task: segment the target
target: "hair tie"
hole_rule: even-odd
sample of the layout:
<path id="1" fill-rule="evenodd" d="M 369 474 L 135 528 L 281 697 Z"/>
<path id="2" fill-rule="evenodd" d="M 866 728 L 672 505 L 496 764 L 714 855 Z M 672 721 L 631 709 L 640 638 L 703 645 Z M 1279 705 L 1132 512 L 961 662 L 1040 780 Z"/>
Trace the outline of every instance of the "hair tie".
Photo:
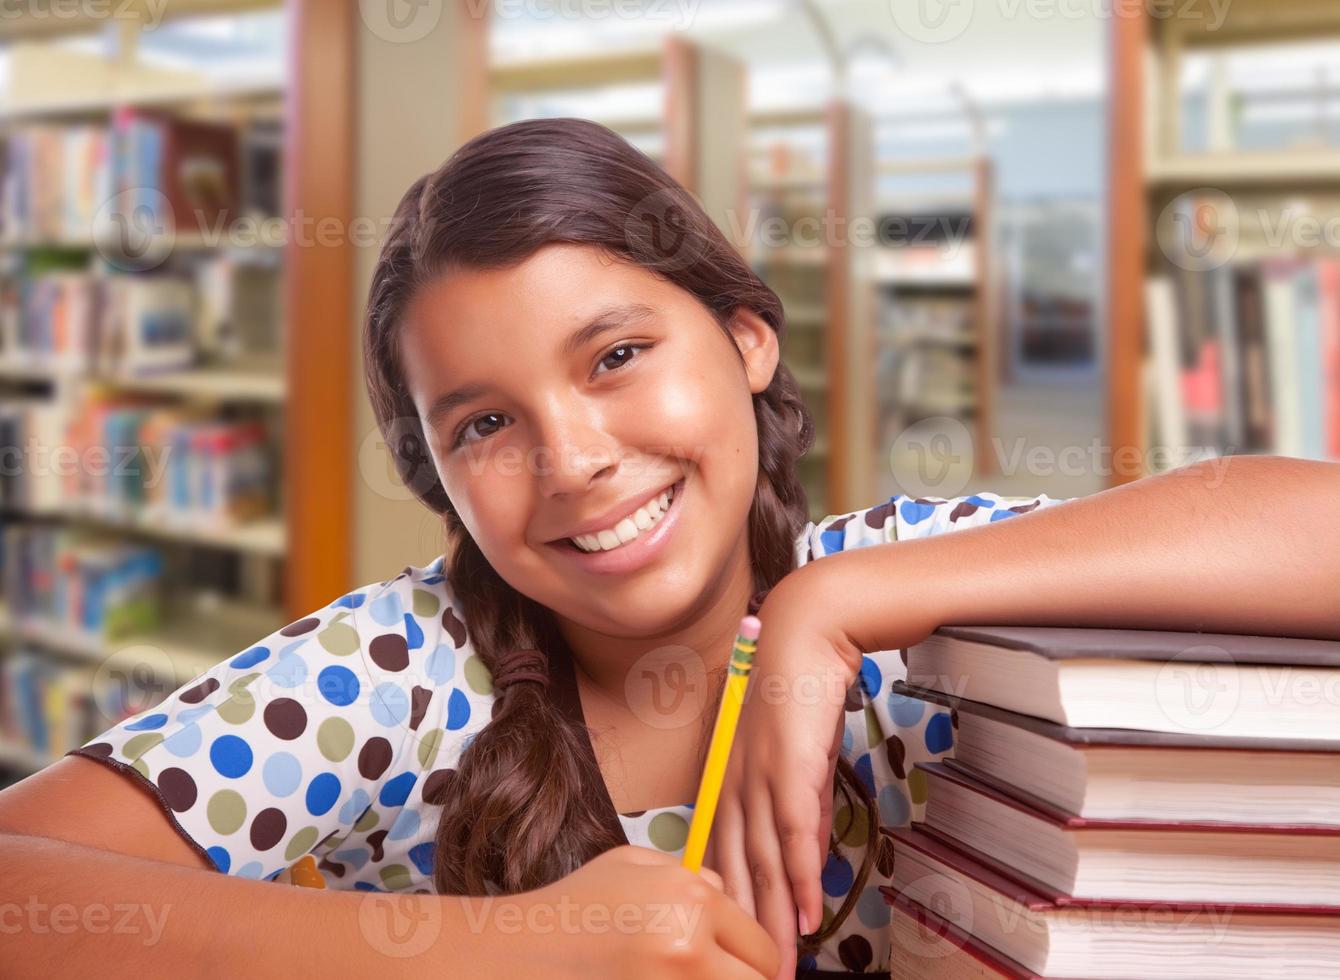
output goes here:
<path id="1" fill-rule="evenodd" d="M 513 684 L 528 681 L 537 683 L 546 688 L 550 682 L 547 658 L 537 649 L 511 649 L 499 655 L 492 674 L 494 691 L 501 691 Z"/>

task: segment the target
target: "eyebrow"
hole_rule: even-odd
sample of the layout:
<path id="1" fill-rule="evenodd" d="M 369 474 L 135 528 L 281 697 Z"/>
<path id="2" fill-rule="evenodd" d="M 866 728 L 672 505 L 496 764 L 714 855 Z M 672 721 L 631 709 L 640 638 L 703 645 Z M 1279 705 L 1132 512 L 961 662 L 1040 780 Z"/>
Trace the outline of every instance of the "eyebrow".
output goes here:
<path id="1" fill-rule="evenodd" d="M 609 308 L 598 313 L 587 323 L 573 332 L 564 340 L 559 349 L 559 356 L 566 359 L 578 353 L 593 341 L 607 333 L 633 326 L 655 317 L 655 310 L 644 304 L 629 304 Z M 473 382 L 446 393 L 435 399 L 426 413 L 425 420 L 428 428 L 435 428 L 455 409 L 480 397 L 490 391 L 490 386 L 479 382 Z"/>

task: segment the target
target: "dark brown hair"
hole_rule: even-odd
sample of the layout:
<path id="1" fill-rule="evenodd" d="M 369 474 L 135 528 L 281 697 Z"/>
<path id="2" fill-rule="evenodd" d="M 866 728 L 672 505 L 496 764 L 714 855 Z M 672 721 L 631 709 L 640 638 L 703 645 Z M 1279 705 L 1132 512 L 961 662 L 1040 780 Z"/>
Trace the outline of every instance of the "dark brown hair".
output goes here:
<path id="1" fill-rule="evenodd" d="M 364 327 L 365 378 L 376 417 L 405 484 L 444 521 L 447 539 L 443 572 L 458 600 L 475 652 L 492 671 L 502 655 L 517 648 L 552 649 L 555 623 L 549 610 L 512 588 L 490 565 L 463 525 L 425 452 L 426 438 L 405 385 L 398 355 L 398 324 L 416 290 L 450 268 L 495 268 L 517 264 L 548 243 L 591 245 L 614 257 L 643 267 L 694 295 L 726 331 L 731 314 L 744 307 L 760 315 L 782 338 L 785 322 L 781 303 L 684 188 L 617 134 L 591 121 L 568 118 L 524 121 L 489 131 L 465 144 L 439 168 L 413 182 L 395 211 L 372 278 Z M 435 800 L 444 807 L 435 852 L 434 884 L 442 894 L 485 894 L 491 885 L 505 892 L 527 891 L 559 879 L 618 842 L 595 808 L 603 777 L 579 740 L 583 736 L 539 684 L 519 683 L 501 689 L 490 721 L 470 742 Z M 781 364 L 766 390 L 753 396 L 759 451 L 756 489 L 747 522 L 756 600 L 795 567 L 795 541 L 808 520 L 808 501 L 795 469 L 815 438 L 814 427 L 793 375 Z M 839 784 L 852 807 L 865 806 L 869 835 L 866 860 L 843 908 L 806 945 L 815 945 L 836 930 L 861 892 L 877 847 L 878 813 L 869 790 L 845 759 L 838 759 Z"/>

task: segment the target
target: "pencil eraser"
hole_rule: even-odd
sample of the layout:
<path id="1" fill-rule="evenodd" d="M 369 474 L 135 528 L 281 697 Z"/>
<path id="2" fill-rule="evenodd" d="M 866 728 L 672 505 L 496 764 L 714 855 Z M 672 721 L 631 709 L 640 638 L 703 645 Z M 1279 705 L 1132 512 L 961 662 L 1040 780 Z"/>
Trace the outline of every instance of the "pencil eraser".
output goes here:
<path id="1" fill-rule="evenodd" d="M 746 615 L 741 619 L 739 630 L 740 635 L 749 640 L 757 640 L 760 634 L 761 628 L 761 622 L 758 617 L 751 615 Z"/>

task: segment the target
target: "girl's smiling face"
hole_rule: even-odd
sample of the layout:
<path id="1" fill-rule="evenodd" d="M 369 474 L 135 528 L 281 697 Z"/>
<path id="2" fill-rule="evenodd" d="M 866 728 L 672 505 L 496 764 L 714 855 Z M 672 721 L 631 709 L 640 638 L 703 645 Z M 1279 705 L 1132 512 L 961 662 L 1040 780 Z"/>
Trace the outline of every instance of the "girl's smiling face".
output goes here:
<path id="1" fill-rule="evenodd" d="M 440 481 L 467 530 L 493 567 L 511 586 L 565 618 L 606 635 L 653 635 L 672 631 L 728 587 L 750 590 L 747 518 L 758 480 L 758 437 L 752 396 L 768 387 L 780 358 L 776 333 L 760 316 L 738 309 L 725 330 L 696 296 L 643 268 L 586 245 L 550 244 L 509 268 L 451 269 L 417 294 L 405 313 L 399 352 L 409 392 L 428 439 Z M 632 570 L 614 569 L 620 549 L 587 561 L 567 539 L 593 522 L 612 525 L 642 502 L 682 480 L 663 529 L 652 528 L 626 546 L 628 556 L 644 555 Z"/>

